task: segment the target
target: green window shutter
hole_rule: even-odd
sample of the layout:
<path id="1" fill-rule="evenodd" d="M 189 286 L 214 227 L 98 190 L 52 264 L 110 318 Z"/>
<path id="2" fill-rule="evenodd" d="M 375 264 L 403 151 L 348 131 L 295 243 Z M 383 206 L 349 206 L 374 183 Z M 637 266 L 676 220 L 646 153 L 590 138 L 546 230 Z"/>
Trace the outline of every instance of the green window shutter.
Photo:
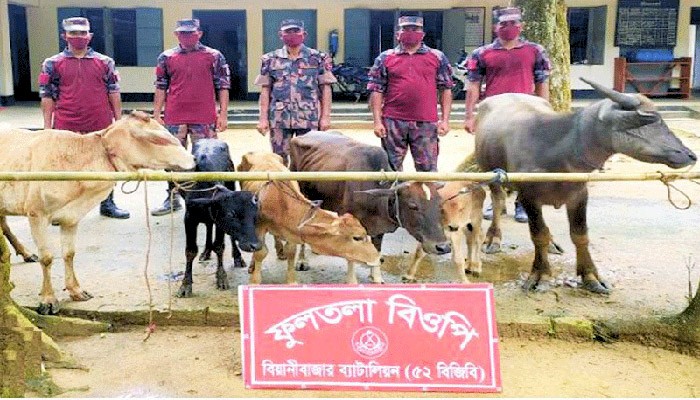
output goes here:
<path id="1" fill-rule="evenodd" d="M 590 8 L 588 31 L 587 50 L 586 48 L 588 64 L 596 65 L 604 65 L 605 37 L 605 33 L 607 13 L 607 6 L 600 6 Z"/>
<path id="2" fill-rule="evenodd" d="M 137 31 L 136 35 L 137 53 L 137 66 L 155 66 L 158 56 L 163 50 L 163 22 L 162 9 L 158 8 L 136 8 L 136 23 Z"/>
<path id="3" fill-rule="evenodd" d="M 344 63 L 362 67 L 372 65 L 374 60 L 371 58 L 370 51 L 371 11 L 368 9 L 346 9 L 344 15 Z"/>

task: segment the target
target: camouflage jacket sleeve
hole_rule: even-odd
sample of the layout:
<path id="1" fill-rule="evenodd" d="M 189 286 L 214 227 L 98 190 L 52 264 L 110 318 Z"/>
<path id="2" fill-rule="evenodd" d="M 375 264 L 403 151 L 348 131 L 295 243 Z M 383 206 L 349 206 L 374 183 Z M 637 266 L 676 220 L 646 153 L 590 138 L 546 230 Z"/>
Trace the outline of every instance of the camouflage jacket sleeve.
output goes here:
<path id="1" fill-rule="evenodd" d="M 214 86 L 218 92 L 218 90 L 227 90 L 231 88 L 230 79 L 230 74 L 229 67 L 226 60 L 224 55 L 220 51 L 215 51 L 214 57 L 213 74 L 213 78 Z"/>
<path id="2" fill-rule="evenodd" d="M 455 85 L 452 76 L 453 72 L 452 67 L 449 61 L 443 52 L 435 50 L 433 50 L 439 61 L 439 65 L 436 78 L 437 86 L 438 90 L 443 90 L 452 88 Z"/>
<path id="3" fill-rule="evenodd" d="M 119 74 L 115 67 L 115 63 L 113 59 L 106 56 L 103 60 L 105 63 L 106 71 L 105 78 L 105 82 L 108 93 L 120 93 L 119 79 L 120 80 Z"/>
<path id="4" fill-rule="evenodd" d="M 330 57 L 325 53 L 320 53 L 320 59 L 318 75 L 318 84 L 320 85 L 336 83 L 337 81 L 336 77 L 332 74 L 332 61 Z"/>
<path id="5" fill-rule="evenodd" d="M 537 44 L 533 44 L 536 50 L 536 55 L 533 74 L 534 76 L 535 83 L 542 83 L 547 80 L 550 74 L 551 68 L 551 64 L 549 59 L 543 46 Z"/>
<path id="6" fill-rule="evenodd" d="M 383 62 L 388 54 L 387 52 L 383 52 L 376 58 L 374 64 L 368 73 L 369 81 L 366 88 L 370 91 L 385 93 L 387 88 L 388 80 L 388 75 L 385 63 Z"/>
<path id="7" fill-rule="evenodd" d="M 465 61 L 464 65 L 466 66 L 467 72 L 467 77 L 469 81 L 474 82 L 480 82 L 483 78 L 485 74 L 485 69 L 482 62 L 481 57 L 483 51 L 483 47 L 475 49 Z"/>
<path id="8" fill-rule="evenodd" d="M 60 78 L 56 72 L 55 65 L 55 60 L 52 58 L 48 58 L 44 60 L 39 77 L 39 94 L 41 98 L 51 98 L 55 100 L 58 99 Z"/>
<path id="9" fill-rule="evenodd" d="M 155 72 L 156 77 L 155 84 L 156 89 L 165 90 L 169 89 L 170 81 L 170 75 L 167 68 L 167 56 L 165 52 L 159 55 L 157 61 Z"/>
<path id="10" fill-rule="evenodd" d="M 261 66 L 259 75 L 256 78 L 254 84 L 258 86 L 262 86 L 263 87 L 272 85 L 270 74 L 270 68 L 271 58 L 266 54 L 261 57 Z"/>

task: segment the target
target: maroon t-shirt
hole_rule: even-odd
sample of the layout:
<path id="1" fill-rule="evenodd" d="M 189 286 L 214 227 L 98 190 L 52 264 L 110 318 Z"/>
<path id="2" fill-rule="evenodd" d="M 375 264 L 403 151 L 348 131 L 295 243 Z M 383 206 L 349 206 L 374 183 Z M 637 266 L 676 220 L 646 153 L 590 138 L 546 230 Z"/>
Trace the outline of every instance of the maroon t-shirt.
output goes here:
<path id="1" fill-rule="evenodd" d="M 104 129 L 112 123 L 114 116 L 108 97 L 108 93 L 119 93 L 118 77 L 112 59 L 90 49 L 83 58 L 75 58 L 67 48 L 65 51 L 45 60 L 42 66 L 42 71 L 39 77 L 40 91 L 40 97 L 52 97 L 55 102 L 53 125 L 53 129 L 63 129 L 78 132 L 89 132 Z"/>
<path id="2" fill-rule="evenodd" d="M 370 81 L 368 85 L 370 91 L 384 92 L 383 117 L 401 120 L 434 122 L 438 121 L 437 104 L 437 89 L 449 89 L 453 84 L 449 62 L 442 52 L 422 45 L 415 54 L 410 54 L 404 51 L 399 47 L 381 53 L 377 58 L 373 67 L 369 73 Z"/>
<path id="3" fill-rule="evenodd" d="M 216 120 L 216 108 L 215 89 L 230 89 L 228 66 L 223 56 L 219 51 L 200 44 L 192 51 L 186 51 L 179 47 L 165 51 L 159 56 L 156 71 L 156 87 L 167 91 L 164 122 L 168 125 L 191 124 L 213 124 Z"/>

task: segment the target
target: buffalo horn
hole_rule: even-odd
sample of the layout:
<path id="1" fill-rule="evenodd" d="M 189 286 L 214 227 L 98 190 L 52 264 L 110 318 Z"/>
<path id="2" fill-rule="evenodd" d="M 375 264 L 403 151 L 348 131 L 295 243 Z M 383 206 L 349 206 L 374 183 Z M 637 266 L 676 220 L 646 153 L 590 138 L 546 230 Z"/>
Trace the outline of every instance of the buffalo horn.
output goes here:
<path id="1" fill-rule="evenodd" d="M 588 79 L 581 77 L 580 79 L 591 86 L 598 92 L 602 94 L 620 105 L 623 109 L 627 109 L 629 110 L 637 108 L 641 104 L 641 100 L 635 96 L 618 92 L 609 88 L 603 86 L 599 84 L 588 80 Z"/>

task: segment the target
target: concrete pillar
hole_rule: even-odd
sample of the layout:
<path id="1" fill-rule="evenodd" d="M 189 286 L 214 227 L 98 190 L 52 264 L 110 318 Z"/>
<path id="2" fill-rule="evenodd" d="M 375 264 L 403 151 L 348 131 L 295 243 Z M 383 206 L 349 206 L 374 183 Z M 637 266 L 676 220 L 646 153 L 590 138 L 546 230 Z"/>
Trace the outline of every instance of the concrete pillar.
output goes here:
<path id="1" fill-rule="evenodd" d="M 14 102 L 14 85 L 12 69 L 12 65 L 10 47 L 10 38 L 9 17 L 8 0 L 0 0 L 0 105 Z"/>

